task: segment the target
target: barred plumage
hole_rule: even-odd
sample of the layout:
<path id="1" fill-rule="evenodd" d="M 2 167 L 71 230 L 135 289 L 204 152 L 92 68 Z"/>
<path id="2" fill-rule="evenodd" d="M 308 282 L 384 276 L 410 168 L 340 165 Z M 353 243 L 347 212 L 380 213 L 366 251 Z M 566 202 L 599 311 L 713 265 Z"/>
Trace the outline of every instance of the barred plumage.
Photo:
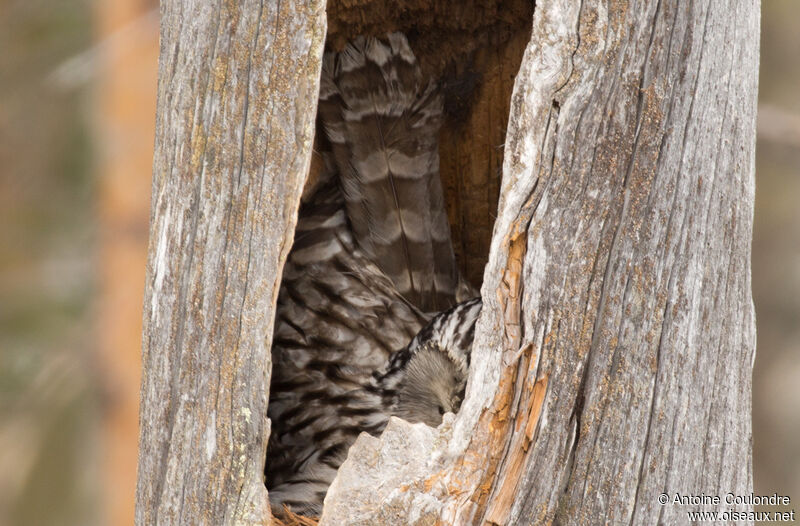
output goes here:
<path id="1" fill-rule="evenodd" d="M 442 119 L 442 100 L 434 84 L 423 82 L 419 67 L 403 35 L 393 33 L 384 41 L 360 36 L 340 53 L 328 53 L 324 58 L 321 82 L 319 111 L 326 134 L 331 144 L 354 236 L 364 252 L 391 279 L 400 293 L 424 312 L 436 312 L 454 304 L 457 281 L 457 273 L 439 175 L 438 135 Z"/>
<path id="2" fill-rule="evenodd" d="M 285 267 L 278 301 L 272 352 L 273 366 L 269 413 L 272 424 L 266 470 L 270 500 L 278 513 L 283 504 L 300 514 L 318 515 L 327 489 L 353 441 L 360 432 L 381 433 L 391 415 L 437 426 L 444 412 L 458 410 L 465 385 L 474 323 L 481 306 L 479 299 L 455 305 L 461 290 L 453 254 L 438 173 L 437 137 L 441 119 L 441 102 L 433 84 L 424 84 L 413 54 L 403 36 L 395 33 L 385 39 L 359 38 L 339 53 L 325 54 L 319 112 L 333 151 L 322 153 L 326 168 L 301 207 L 293 246 Z"/>
<path id="3" fill-rule="evenodd" d="M 374 382 L 383 397 L 384 409 L 387 414 L 398 416 L 413 422 L 421 421 L 431 425 L 438 425 L 444 412 L 455 412 L 459 409 L 465 388 L 475 323 L 482 306 L 480 298 L 475 298 L 457 305 L 433 318 L 411 341 L 408 346 L 392 354 L 386 366 L 382 369 Z"/>

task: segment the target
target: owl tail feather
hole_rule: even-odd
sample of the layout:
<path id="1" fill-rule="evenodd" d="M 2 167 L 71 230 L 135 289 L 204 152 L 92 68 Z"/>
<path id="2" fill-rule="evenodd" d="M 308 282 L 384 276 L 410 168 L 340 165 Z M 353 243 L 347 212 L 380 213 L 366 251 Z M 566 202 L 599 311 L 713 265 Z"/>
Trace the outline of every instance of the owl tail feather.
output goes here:
<path id="1" fill-rule="evenodd" d="M 439 311 L 454 304 L 459 279 L 454 257 L 439 172 L 438 135 L 442 120 L 442 99 L 434 84 L 423 81 L 420 69 L 404 35 L 395 32 L 384 38 L 358 37 L 340 52 L 327 52 L 323 60 L 319 108 L 320 120 L 331 144 L 349 219 L 358 244 L 392 281 L 402 295 L 425 313 Z"/>

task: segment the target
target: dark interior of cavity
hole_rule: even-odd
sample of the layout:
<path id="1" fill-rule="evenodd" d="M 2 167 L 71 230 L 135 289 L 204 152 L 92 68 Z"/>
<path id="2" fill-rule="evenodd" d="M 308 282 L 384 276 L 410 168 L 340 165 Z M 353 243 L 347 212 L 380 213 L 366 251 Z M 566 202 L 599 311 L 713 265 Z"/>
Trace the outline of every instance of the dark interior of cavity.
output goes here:
<path id="1" fill-rule="evenodd" d="M 358 35 L 382 36 L 398 30 L 406 35 L 426 77 L 437 79 L 444 92 L 447 117 L 440 135 L 440 168 L 456 257 L 463 273 L 474 286 L 481 285 L 499 198 L 503 151 L 512 90 L 525 47 L 530 37 L 533 2 L 528 0 L 406 0 L 389 2 L 376 0 L 328 0 L 328 45 L 337 51 Z"/>

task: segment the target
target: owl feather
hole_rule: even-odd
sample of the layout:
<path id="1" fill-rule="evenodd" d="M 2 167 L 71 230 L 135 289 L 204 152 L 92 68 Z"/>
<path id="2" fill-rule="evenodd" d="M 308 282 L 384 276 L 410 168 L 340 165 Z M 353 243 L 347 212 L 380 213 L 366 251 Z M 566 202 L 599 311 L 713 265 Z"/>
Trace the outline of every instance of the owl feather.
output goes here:
<path id="1" fill-rule="evenodd" d="M 319 115 L 332 147 L 318 152 L 319 177 L 304 193 L 293 244 L 283 272 L 272 342 L 273 365 L 268 415 L 272 423 L 265 470 L 271 505 L 278 516 L 287 507 L 296 513 L 319 515 L 327 489 L 359 433 L 379 434 L 392 415 L 437 426 L 444 412 L 457 411 L 464 391 L 475 319 L 480 309 L 480 299 L 454 305 L 460 292 L 471 290 L 458 280 L 438 174 L 437 138 L 442 104 L 432 84 L 423 85 L 419 69 L 404 37 L 394 34 L 382 40 L 361 37 L 338 54 L 326 54 L 321 85 Z"/>
<path id="2" fill-rule="evenodd" d="M 418 64 L 403 35 L 396 33 L 381 39 L 360 36 L 339 53 L 327 52 L 323 62 L 319 110 L 322 124 L 332 147 L 349 218 L 356 241 L 365 252 L 393 282 L 400 293 L 424 312 L 437 312 L 454 305 L 458 278 L 439 174 L 438 136 L 442 120 L 442 98 L 435 85 L 424 81 Z"/>

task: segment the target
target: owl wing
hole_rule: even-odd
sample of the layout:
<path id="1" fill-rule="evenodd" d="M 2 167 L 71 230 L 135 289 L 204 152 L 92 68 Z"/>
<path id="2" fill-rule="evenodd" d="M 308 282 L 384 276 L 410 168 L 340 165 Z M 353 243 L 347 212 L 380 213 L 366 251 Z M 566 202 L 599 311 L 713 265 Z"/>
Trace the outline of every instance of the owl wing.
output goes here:
<path id="1" fill-rule="evenodd" d="M 397 292 L 392 282 L 356 245 L 346 218 L 343 199 L 335 180 L 323 173 L 319 184 L 300 209 L 293 246 L 284 268 L 272 341 L 272 370 L 268 415 L 272 422 L 266 466 L 266 482 L 275 511 L 279 514 L 284 503 L 300 514 L 319 515 L 325 494 L 350 446 L 361 431 L 378 434 L 388 419 L 379 390 L 368 388 L 374 380 L 373 372 L 383 366 L 392 352 L 405 346 L 429 319 Z"/>
<path id="2" fill-rule="evenodd" d="M 320 119 L 332 148 L 346 204 L 346 212 L 357 243 L 371 260 L 390 278 L 399 292 L 423 312 L 436 312 L 454 305 L 459 279 L 452 246 L 439 172 L 438 137 L 442 119 L 442 98 L 433 84 L 423 82 L 419 66 L 404 36 L 397 33 L 382 39 L 359 37 L 338 53 L 329 52 L 324 57 L 319 106 Z"/>

